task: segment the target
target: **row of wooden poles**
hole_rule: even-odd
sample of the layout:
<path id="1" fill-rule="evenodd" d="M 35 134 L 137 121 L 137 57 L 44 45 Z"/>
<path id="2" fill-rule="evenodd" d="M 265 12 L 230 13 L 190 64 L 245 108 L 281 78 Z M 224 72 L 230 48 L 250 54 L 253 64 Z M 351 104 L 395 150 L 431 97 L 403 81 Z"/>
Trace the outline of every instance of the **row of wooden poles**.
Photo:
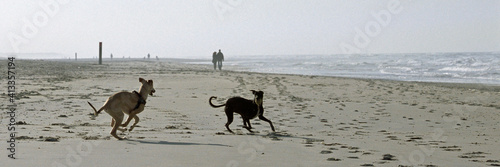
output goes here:
<path id="1" fill-rule="evenodd" d="M 102 42 L 99 42 L 99 65 L 102 65 Z M 77 53 L 75 53 L 75 60 L 77 60 Z"/>

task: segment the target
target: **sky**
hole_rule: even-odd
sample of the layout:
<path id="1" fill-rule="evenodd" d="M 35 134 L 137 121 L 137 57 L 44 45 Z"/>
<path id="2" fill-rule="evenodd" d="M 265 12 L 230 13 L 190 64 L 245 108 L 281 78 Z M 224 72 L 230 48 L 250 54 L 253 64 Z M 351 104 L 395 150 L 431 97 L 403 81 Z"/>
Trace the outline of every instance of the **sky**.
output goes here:
<path id="1" fill-rule="evenodd" d="M 0 9 L 0 53 L 12 55 L 55 53 L 62 57 L 73 57 L 76 52 L 79 58 L 90 58 L 98 56 L 98 43 L 103 42 L 103 55 L 107 57 L 112 54 L 116 57 L 131 57 L 142 58 L 148 54 L 164 58 L 211 58 L 212 53 L 220 48 L 226 56 L 235 55 L 243 56 L 260 55 L 290 55 L 313 54 L 317 55 L 393 53 L 466 52 L 500 52 L 500 1 L 496 0 L 308 0 L 144 0 L 1 0 Z"/>

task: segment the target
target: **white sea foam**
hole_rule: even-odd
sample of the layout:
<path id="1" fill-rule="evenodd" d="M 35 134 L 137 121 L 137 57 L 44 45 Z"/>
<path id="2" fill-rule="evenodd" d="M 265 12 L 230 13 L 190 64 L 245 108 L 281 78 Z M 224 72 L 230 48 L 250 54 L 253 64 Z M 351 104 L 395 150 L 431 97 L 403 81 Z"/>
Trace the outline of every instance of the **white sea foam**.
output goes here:
<path id="1" fill-rule="evenodd" d="M 365 55 L 297 55 L 275 56 L 240 56 L 232 57 L 227 54 L 225 64 L 236 70 L 258 72 L 291 74 L 312 75 L 335 76 L 365 78 L 372 78 L 411 81 L 439 82 L 470 83 L 500 84 L 500 53 L 429 53 L 427 54 L 387 54 Z M 207 61 L 201 64 L 208 64 L 211 63 Z"/>

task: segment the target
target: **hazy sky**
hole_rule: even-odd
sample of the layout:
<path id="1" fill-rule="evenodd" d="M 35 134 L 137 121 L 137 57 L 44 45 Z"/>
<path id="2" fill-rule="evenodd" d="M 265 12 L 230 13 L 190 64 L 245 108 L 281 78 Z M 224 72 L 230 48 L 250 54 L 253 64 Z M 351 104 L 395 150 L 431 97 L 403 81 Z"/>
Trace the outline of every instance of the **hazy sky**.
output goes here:
<path id="1" fill-rule="evenodd" d="M 194 58 L 211 57 L 212 52 L 221 48 L 225 55 L 275 55 L 368 53 L 449 52 L 469 52 L 500 51 L 500 0 L 400 0 L 226 0 L 46 0 L 1 0 L 0 13 L 0 53 L 35 53 L 46 52 L 61 53 L 72 57 L 76 51 L 81 58 L 98 56 L 98 42 L 103 42 L 103 53 L 107 58 L 111 52 L 116 57 L 145 57 L 149 52 L 152 56 L 167 57 L 189 57 Z"/>

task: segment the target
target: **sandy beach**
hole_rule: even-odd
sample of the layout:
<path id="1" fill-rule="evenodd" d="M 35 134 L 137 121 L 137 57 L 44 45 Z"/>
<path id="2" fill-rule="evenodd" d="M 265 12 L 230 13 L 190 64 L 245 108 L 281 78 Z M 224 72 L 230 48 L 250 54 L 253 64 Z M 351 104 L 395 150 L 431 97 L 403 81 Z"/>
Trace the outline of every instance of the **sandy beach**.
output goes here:
<path id="1" fill-rule="evenodd" d="M 9 100 L 5 87 L 0 100 L 2 111 L 0 137 L 3 142 L 0 153 L 2 166 L 208 166 L 302 166 L 307 167 L 336 166 L 500 166 L 500 86 L 472 84 L 402 82 L 398 81 L 312 76 L 266 74 L 229 71 L 213 71 L 213 67 L 204 65 L 189 65 L 172 62 L 144 61 L 104 61 L 103 65 L 97 65 L 97 61 L 47 61 L 16 60 L 16 70 L 15 160 L 8 157 L 11 132 L 8 128 L 9 120 Z M 145 110 L 138 115 L 141 120 L 136 128 L 130 132 L 119 133 L 119 136 L 126 136 L 128 140 L 117 140 L 109 135 L 111 118 L 105 111 L 95 118 L 87 100 L 99 108 L 115 92 L 139 90 L 138 77 L 154 80 L 155 94 L 148 98 Z M 250 90 L 264 90 L 264 115 L 274 123 L 277 132 L 272 132 L 268 123 L 257 119 L 251 120 L 255 133 L 250 133 L 242 127 L 243 123 L 238 114 L 230 127 L 236 134 L 229 133 L 225 128 L 226 118 L 223 108 L 211 108 L 207 100 L 212 96 L 218 96 L 216 103 L 220 104 L 232 96 L 239 96 L 249 99 L 253 98 Z M 0 65 L 3 71 L 7 69 L 7 60 L 1 60 Z M 7 83 L 6 72 L 0 78 L 1 83 Z"/>

